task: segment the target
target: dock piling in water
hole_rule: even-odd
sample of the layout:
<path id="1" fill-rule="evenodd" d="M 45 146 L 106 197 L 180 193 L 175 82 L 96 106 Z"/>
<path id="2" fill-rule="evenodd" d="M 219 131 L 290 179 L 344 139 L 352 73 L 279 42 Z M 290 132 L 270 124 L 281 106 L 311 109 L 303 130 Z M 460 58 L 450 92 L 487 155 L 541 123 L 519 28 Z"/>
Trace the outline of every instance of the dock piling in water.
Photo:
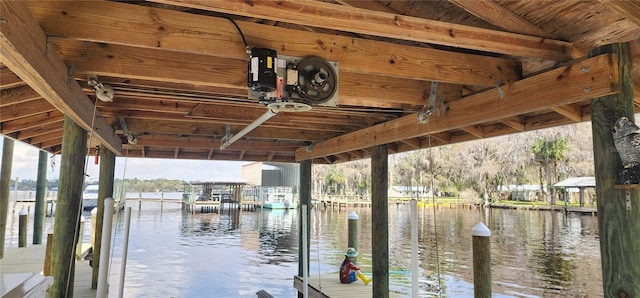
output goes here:
<path id="1" fill-rule="evenodd" d="M 490 240 L 491 232 L 481 221 L 472 229 L 473 263 L 474 287 L 474 297 L 481 298 L 491 297 L 492 293 L 491 282 L 491 257 Z"/>
<path id="2" fill-rule="evenodd" d="M 357 245 L 358 247 L 358 223 L 359 217 L 356 212 L 352 211 L 351 211 L 348 216 L 348 247 L 351 247 L 357 250 L 358 250 Z"/>
<path id="3" fill-rule="evenodd" d="M 26 247 L 27 245 L 27 240 L 28 218 L 28 213 L 23 207 L 19 213 L 19 233 L 18 231 L 19 237 L 18 246 L 21 247 Z"/>

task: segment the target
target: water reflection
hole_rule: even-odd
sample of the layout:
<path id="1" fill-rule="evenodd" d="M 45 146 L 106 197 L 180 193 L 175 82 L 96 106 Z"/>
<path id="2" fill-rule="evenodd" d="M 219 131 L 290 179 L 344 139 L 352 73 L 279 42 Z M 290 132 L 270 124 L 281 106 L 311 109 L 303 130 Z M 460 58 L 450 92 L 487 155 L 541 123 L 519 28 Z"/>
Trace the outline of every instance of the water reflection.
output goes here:
<path id="1" fill-rule="evenodd" d="M 185 213 L 174 203 L 145 203 L 140 207 L 133 203 L 127 272 L 124 292 L 126 297 L 254 297 L 257 291 L 264 289 L 276 297 L 296 297 L 292 277 L 297 273 L 299 212 L 294 211 L 223 211 L 219 213 Z M 494 297 L 602 297 L 602 286 L 597 219 L 590 216 L 566 215 L 562 213 L 513 210 L 447 209 L 420 208 L 419 213 L 419 257 L 421 297 L 437 296 L 440 290 L 443 297 L 473 297 L 472 244 L 470 230 L 480 220 L 492 230 L 492 276 Z M 310 273 L 336 273 L 347 245 L 347 215 L 350 210 L 315 210 L 311 211 L 311 228 Z M 390 290 L 409 297 L 411 290 L 411 255 L 409 205 L 391 205 L 389 209 Z M 356 209 L 359 216 L 359 264 L 365 272 L 371 272 L 371 212 L 367 209 Z M 112 295 L 117 293 L 122 241 L 122 217 L 118 217 L 110 279 Z M 8 223 L 6 235 L 16 235 L 13 223 Z M 15 248 L 15 236 L 9 236 L 7 249 Z M 90 216 L 85 224 L 86 240 L 90 229 Z M 50 228 L 53 220 L 47 217 L 45 230 Z"/>

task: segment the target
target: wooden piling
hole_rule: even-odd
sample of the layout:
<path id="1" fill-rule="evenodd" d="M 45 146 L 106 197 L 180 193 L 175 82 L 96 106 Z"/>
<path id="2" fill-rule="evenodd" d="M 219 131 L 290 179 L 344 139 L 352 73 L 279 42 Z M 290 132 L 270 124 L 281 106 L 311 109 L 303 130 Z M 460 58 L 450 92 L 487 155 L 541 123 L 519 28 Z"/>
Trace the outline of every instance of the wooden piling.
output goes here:
<path id="1" fill-rule="evenodd" d="M 351 247 L 357 250 L 358 250 L 358 221 L 359 217 L 356 212 L 352 211 L 351 211 L 348 216 L 348 247 Z"/>
<path id="2" fill-rule="evenodd" d="M 46 276 L 51 276 L 51 254 L 53 247 L 53 234 L 49 233 L 48 235 L 47 233 L 47 239 L 46 246 L 44 263 L 43 268 L 43 275 Z"/>
<path id="3" fill-rule="evenodd" d="M 387 145 L 379 145 L 371 148 L 371 186 L 372 192 L 371 196 L 372 202 L 371 206 L 372 210 L 372 256 L 373 278 L 373 297 L 380 298 L 389 298 L 389 276 L 388 271 L 389 267 L 388 220 L 388 149 Z"/>
<path id="4" fill-rule="evenodd" d="M 115 165 L 115 153 L 105 149 L 101 153 L 102 158 L 100 162 L 98 198 L 96 222 L 94 238 L 92 272 L 92 289 L 97 289 L 100 264 L 100 251 L 102 240 L 103 214 L 105 209 L 104 200 L 113 196 Z M 101 146 L 101 148 L 107 148 L 107 146 Z"/>
<path id="5" fill-rule="evenodd" d="M 44 224 L 44 219 L 46 211 L 46 199 L 47 185 L 46 174 L 47 170 L 48 154 L 46 151 L 40 150 L 39 155 L 36 188 L 36 194 L 34 214 L 33 235 L 33 244 L 42 244 Z"/>
<path id="6" fill-rule="evenodd" d="M 490 298 L 492 294 L 491 279 L 491 254 L 490 241 L 491 231 L 480 221 L 472 230 L 472 240 L 473 262 L 474 288 L 474 298 Z"/>
<path id="7" fill-rule="evenodd" d="M 4 258 L 4 254 L 7 220 L 9 205 L 9 199 L 11 180 L 12 163 L 14 147 L 14 141 L 8 137 L 4 137 L 3 143 L 2 162 L 0 169 L 0 212 L 0 236 L 0 259 Z"/>
<path id="8" fill-rule="evenodd" d="M 74 283 L 75 246 L 81 210 L 81 205 L 87 138 L 87 133 L 70 118 L 66 115 L 64 120 L 60 172 L 58 185 L 59 189 L 57 198 L 53 240 L 54 244 L 51 254 L 51 274 L 54 278 L 54 282 L 48 292 L 48 297 L 72 297 L 73 281 Z"/>
<path id="9" fill-rule="evenodd" d="M 28 219 L 28 213 L 23 207 L 19 213 L 18 226 L 19 226 L 18 231 L 19 240 L 18 241 L 18 247 L 26 247 L 27 245 L 27 241 Z"/>
<path id="10" fill-rule="evenodd" d="M 623 116 L 633 121 L 634 117 L 634 99 L 633 92 L 631 50 L 628 42 L 603 46 L 593 50 L 588 55 L 592 57 L 602 54 L 610 55 L 611 66 L 617 69 L 618 77 L 611 78 L 613 84 L 618 84 L 620 93 L 597 98 L 591 99 L 591 114 L 594 154 L 597 202 L 597 211 L 601 254 L 603 289 L 604 297 L 640 297 L 640 262 L 636 261 L 638 256 L 638 241 L 637 236 L 640 232 L 640 186 L 636 185 L 628 190 L 615 188 L 618 174 L 622 169 L 621 161 L 614 145 L 611 129 L 616 120 Z"/>

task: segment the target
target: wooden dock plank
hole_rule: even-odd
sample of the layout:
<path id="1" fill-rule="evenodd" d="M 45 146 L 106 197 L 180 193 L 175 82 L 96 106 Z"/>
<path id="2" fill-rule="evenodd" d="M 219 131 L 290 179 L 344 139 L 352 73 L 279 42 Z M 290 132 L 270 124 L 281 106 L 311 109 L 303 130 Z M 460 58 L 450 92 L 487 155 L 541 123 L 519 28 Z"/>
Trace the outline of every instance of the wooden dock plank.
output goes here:
<path id="1" fill-rule="evenodd" d="M 372 283 L 366 285 L 359 280 L 353 283 L 345 284 L 340 283 L 338 272 L 325 274 L 320 275 L 316 274 L 310 275 L 308 280 L 309 288 L 309 297 L 314 298 L 329 298 L 352 297 L 372 297 L 373 293 Z M 303 282 L 301 277 L 294 276 L 294 286 L 301 294 L 303 290 Z M 389 297 L 401 297 L 398 293 L 389 292 Z"/>
<path id="2" fill-rule="evenodd" d="M 7 250 L 3 259 L 0 259 L 0 268 L 2 268 L 2 273 L 21 273 L 34 272 L 42 274 L 44 263 L 46 244 L 35 245 L 19 248 L 15 248 Z M 77 260 L 76 262 L 74 278 L 74 293 L 73 297 L 80 298 L 96 298 L 96 290 L 91 289 L 91 280 L 92 270 L 87 261 Z"/>

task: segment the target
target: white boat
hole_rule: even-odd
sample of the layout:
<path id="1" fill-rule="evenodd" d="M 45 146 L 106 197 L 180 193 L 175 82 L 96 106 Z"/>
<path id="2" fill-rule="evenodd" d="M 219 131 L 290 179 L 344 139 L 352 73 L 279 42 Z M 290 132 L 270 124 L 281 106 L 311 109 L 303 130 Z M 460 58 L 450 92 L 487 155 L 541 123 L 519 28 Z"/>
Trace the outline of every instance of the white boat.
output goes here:
<path id="1" fill-rule="evenodd" d="M 91 210 L 96 207 L 97 207 L 98 203 L 98 186 L 100 185 L 94 184 L 92 185 L 88 185 L 83 192 L 82 198 L 82 202 L 83 210 Z"/>
<path id="2" fill-rule="evenodd" d="M 294 200 L 293 195 L 293 191 L 292 187 L 270 187 L 266 188 L 266 192 L 263 193 L 263 208 L 268 209 L 293 209 L 297 208 L 297 204 Z"/>

